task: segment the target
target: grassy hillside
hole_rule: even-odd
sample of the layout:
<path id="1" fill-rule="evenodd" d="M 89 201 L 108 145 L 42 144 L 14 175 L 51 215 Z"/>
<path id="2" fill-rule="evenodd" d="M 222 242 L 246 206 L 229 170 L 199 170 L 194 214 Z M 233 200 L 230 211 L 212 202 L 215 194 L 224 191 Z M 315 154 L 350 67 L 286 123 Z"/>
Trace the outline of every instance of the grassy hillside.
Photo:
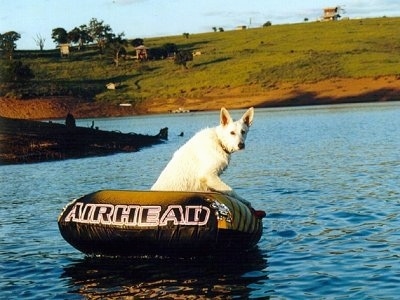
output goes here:
<path id="1" fill-rule="evenodd" d="M 170 59 L 142 62 L 131 60 L 122 61 L 119 67 L 115 67 L 106 55 L 101 56 L 94 49 L 81 52 L 72 52 L 69 58 L 60 59 L 57 50 L 44 52 L 20 51 L 15 55 L 30 66 L 36 76 L 29 87 L 31 96 L 34 92 L 39 96 L 57 94 L 84 96 L 100 101 L 116 103 L 126 102 L 133 103 L 144 101 L 151 98 L 192 98 L 207 97 L 207 94 L 232 90 L 248 95 L 257 95 L 274 88 L 277 84 L 287 82 L 293 83 L 316 82 L 326 79 L 339 77 L 346 78 L 375 77 L 386 75 L 400 75 L 399 67 L 400 63 L 400 18 L 378 18 L 377 19 L 347 20 L 332 22 L 315 22 L 286 25 L 281 25 L 237 31 L 215 32 L 190 35 L 188 39 L 183 36 L 175 36 L 145 39 L 145 46 L 150 47 L 159 47 L 166 43 L 175 43 L 181 49 L 201 51 L 202 55 L 195 56 L 188 69 L 184 69 L 175 64 Z M 107 91 L 104 86 L 107 82 L 114 82 L 120 85 L 117 90 Z M 129 47 L 127 52 L 133 54 L 133 47 Z"/>

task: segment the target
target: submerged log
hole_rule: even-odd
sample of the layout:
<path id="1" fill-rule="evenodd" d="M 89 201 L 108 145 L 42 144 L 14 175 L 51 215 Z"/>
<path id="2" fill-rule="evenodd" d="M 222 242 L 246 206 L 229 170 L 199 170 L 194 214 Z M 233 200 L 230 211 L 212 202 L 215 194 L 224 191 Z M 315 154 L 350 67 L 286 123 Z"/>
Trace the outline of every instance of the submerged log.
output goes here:
<path id="1" fill-rule="evenodd" d="M 137 151 L 141 148 L 150 146 L 161 143 L 168 138 L 168 128 L 161 129 L 159 133 L 155 135 L 147 135 L 132 133 L 123 133 L 112 131 L 106 131 L 93 128 L 89 128 L 73 126 L 67 126 L 63 124 L 0 117 L 0 165 L 5 164 L 28 163 L 84 157 L 105 155 L 123 152 L 132 152 Z"/>

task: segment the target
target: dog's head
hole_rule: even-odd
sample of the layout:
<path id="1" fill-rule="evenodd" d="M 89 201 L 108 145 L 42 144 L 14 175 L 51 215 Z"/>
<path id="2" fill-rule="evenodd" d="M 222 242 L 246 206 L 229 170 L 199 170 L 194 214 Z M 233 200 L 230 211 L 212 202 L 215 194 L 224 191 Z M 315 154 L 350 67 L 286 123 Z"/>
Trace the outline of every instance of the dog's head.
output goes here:
<path id="1" fill-rule="evenodd" d="M 247 134 L 248 130 L 252 123 L 254 115 L 254 108 L 252 107 L 247 110 L 239 120 L 233 121 L 229 113 L 225 108 L 221 108 L 220 117 L 220 124 L 217 128 L 217 134 L 221 144 L 222 148 L 228 153 L 232 153 L 245 148 L 245 141 Z"/>

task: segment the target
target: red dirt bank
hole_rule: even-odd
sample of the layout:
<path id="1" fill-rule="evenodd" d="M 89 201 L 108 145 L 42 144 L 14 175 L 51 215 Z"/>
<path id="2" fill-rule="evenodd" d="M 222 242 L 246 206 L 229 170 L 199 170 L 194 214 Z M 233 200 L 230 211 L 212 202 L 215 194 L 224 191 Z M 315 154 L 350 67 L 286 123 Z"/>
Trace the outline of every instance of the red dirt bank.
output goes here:
<path id="1" fill-rule="evenodd" d="M 202 99 L 186 99 L 182 98 L 164 99 L 151 99 L 135 107 L 121 107 L 117 105 L 108 105 L 65 97 L 59 98 L 20 100 L 0 99 L 0 115 L 5 117 L 27 119 L 39 119 L 64 118 L 69 111 L 77 118 L 111 117 L 126 116 L 138 114 L 165 113 L 182 107 L 187 110 L 217 110 L 224 106 L 231 109 L 236 108 L 245 108 L 250 106 L 261 107 L 269 107 L 299 105 L 326 104 L 361 102 L 388 101 L 400 101 L 400 76 L 381 76 L 383 77 L 353 79 L 340 78 L 327 80 L 316 83 L 298 84 L 294 85 L 287 83 L 277 85 L 261 94 L 248 95 L 251 87 L 236 88 L 232 89 L 217 90 L 207 93 Z"/>

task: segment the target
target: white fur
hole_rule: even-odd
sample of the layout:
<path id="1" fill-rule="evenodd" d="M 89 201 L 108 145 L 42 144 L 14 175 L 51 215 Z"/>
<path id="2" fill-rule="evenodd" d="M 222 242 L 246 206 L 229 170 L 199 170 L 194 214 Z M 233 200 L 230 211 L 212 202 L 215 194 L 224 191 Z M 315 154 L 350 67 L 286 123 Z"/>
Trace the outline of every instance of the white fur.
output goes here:
<path id="1" fill-rule="evenodd" d="M 252 123 L 254 115 L 254 109 L 250 108 L 246 111 L 240 120 L 234 122 L 225 108 L 222 108 L 220 115 L 220 125 L 212 128 L 207 128 L 200 131 L 174 153 L 172 158 L 160 175 L 158 179 L 151 188 L 153 190 L 176 191 L 217 191 L 237 198 L 248 204 L 248 202 L 241 198 L 233 191 L 231 187 L 224 183 L 219 176 L 228 166 L 230 159 L 230 154 L 244 148 L 244 144 L 248 130 Z"/>

